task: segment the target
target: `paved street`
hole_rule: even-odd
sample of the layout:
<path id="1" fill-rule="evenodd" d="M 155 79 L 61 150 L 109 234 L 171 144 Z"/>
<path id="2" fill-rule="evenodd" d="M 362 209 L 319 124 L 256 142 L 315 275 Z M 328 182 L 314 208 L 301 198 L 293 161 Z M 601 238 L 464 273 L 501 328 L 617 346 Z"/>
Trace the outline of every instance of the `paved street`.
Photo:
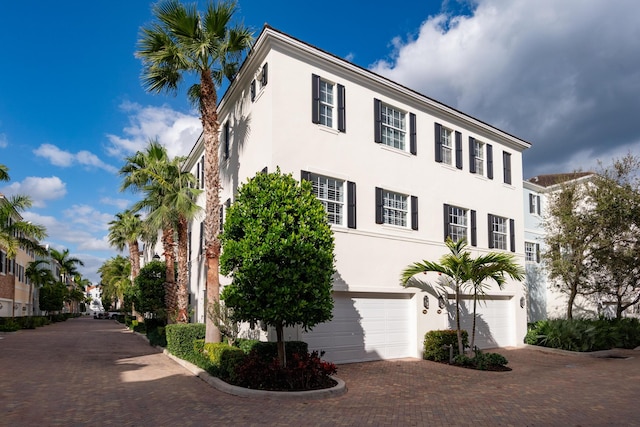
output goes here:
<path id="1" fill-rule="evenodd" d="M 308 401 L 234 397 L 217 391 L 116 322 L 83 318 L 29 330 L 0 334 L 0 426 L 208 426 L 219 425 L 256 426 L 262 425 L 307 426 L 479 426 L 507 425 L 522 426 L 640 426 L 640 351 L 621 352 L 632 359 L 602 358 L 544 353 L 533 349 L 499 350 L 510 360 L 511 372 L 481 372 L 418 360 L 374 362 L 339 366 L 338 376 L 346 382 L 348 392 L 340 397 Z"/>

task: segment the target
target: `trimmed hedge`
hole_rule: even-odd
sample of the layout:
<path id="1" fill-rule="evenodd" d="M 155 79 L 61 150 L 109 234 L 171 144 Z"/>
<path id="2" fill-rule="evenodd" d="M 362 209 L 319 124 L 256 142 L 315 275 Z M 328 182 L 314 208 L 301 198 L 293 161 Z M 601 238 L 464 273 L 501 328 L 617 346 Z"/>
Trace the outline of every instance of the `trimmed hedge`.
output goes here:
<path id="1" fill-rule="evenodd" d="M 198 361 L 202 358 L 202 355 L 195 352 L 194 347 L 194 341 L 201 339 L 205 339 L 206 324 L 198 323 L 192 323 L 190 324 L 175 324 L 167 325 L 165 329 L 167 344 L 167 350 L 175 356 L 198 365 Z"/>
<path id="2" fill-rule="evenodd" d="M 209 370 L 210 373 L 226 381 L 232 382 L 235 377 L 235 367 L 242 362 L 246 356 L 243 350 L 237 347 L 232 346 L 226 343 L 207 343 L 203 345 L 204 354 L 207 358 L 211 362 L 212 366 Z"/>
<path id="3" fill-rule="evenodd" d="M 426 360 L 439 361 L 437 362 L 449 361 L 449 351 L 448 346 L 451 345 L 453 349 L 453 354 L 455 358 L 459 353 L 458 351 L 457 330 L 434 330 L 426 332 L 424 340 L 424 349 L 423 358 Z M 464 348 L 468 347 L 468 334 L 466 330 L 462 330 L 462 339 Z"/>

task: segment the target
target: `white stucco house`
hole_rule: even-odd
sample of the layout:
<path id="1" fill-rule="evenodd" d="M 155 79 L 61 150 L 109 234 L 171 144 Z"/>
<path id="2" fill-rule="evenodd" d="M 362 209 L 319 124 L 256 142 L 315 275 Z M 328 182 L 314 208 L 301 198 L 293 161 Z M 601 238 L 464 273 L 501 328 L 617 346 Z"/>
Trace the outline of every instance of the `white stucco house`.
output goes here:
<path id="1" fill-rule="evenodd" d="M 429 330 L 449 328 L 453 294 L 445 295 L 447 305 L 441 309 L 435 294 L 416 288 L 402 288 L 399 273 L 414 261 L 437 260 L 448 251 L 444 244 L 445 237 L 466 238 L 474 255 L 495 251 L 512 252 L 524 266 L 525 258 L 522 164 L 522 154 L 531 144 L 466 114 L 265 25 L 239 72 L 219 103 L 221 130 L 221 200 L 225 207 L 232 203 L 238 186 L 257 173 L 277 169 L 312 182 L 315 193 L 325 204 L 335 238 L 336 270 L 333 291 L 335 305 L 332 320 L 306 333 L 292 327 L 285 338 L 308 341 L 310 349 L 325 350 L 325 359 L 341 363 L 346 362 L 421 356 L 424 334 Z M 502 289 L 492 288 L 480 310 L 477 343 L 481 348 L 522 345 L 527 323 L 524 283 L 510 282 Z M 195 322 L 204 322 L 205 268 L 202 219 L 190 223 L 190 302 Z M 186 167 L 203 183 L 203 143 L 199 139 L 189 155 Z M 471 323 L 466 307 L 464 326 Z"/>

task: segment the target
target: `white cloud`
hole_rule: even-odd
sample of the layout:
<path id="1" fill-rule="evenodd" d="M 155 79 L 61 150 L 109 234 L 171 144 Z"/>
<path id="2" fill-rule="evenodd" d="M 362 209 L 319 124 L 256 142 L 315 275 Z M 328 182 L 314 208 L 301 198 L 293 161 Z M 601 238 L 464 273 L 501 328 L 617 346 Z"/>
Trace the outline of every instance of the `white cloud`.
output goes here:
<path id="1" fill-rule="evenodd" d="M 108 227 L 108 223 L 114 219 L 114 215 L 101 212 L 88 205 L 77 204 L 71 206 L 71 208 L 64 210 L 63 214 L 68 220 L 68 222 L 78 226 L 84 230 L 92 232 L 99 231 L 105 231 Z"/>
<path id="2" fill-rule="evenodd" d="M 131 203 L 131 201 L 126 199 L 121 199 L 106 197 L 104 197 L 100 199 L 100 203 L 111 206 L 116 206 L 119 210 L 123 210 L 127 208 Z"/>
<path id="3" fill-rule="evenodd" d="M 6 148 L 8 145 L 8 140 L 6 134 L 2 133 L 0 135 L 0 148 Z"/>
<path id="4" fill-rule="evenodd" d="M 535 2 L 503 0 L 476 0 L 476 9 L 466 16 L 439 15 L 430 17 L 423 23 L 417 36 L 393 41 L 395 48 L 391 60 L 381 60 L 372 66 L 372 70 L 531 142 L 535 148 L 525 153 L 525 168 L 535 174 L 553 164 L 574 169 L 583 166 L 574 162 L 585 162 L 606 156 L 613 147 L 628 145 L 640 140 L 640 130 L 636 116 L 640 108 L 640 57 L 637 53 L 639 3 L 631 0 L 610 1 L 542 0 Z"/>
<path id="5" fill-rule="evenodd" d="M 111 173 L 117 173 L 118 169 L 102 161 L 95 155 L 85 150 L 80 151 L 75 154 L 67 151 L 62 150 L 56 146 L 51 144 L 42 144 L 32 152 L 38 156 L 46 158 L 54 165 L 62 167 L 70 167 L 76 164 L 88 167 L 95 167 Z"/>
<path id="6" fill-rule="evenodd" d="M 22 194 L 30 197 L 33 203 L 33 207 L 45 207 L 47 201 L 60 199 L 67 193 L 66 184 L 55 175 L 50 177 L 28 177 L 20 182 L 15 182 L 3 188 L 2 193 L 9 195 Z"/>
<path id="7" fill-rule="evenodd" d="M 150 106 L 143 106 L 130 102 L 121 103 L 120 109 L 129 115 L 129 125 L 123 129 L 124 136 L 110 134 L 106 135 L 111 145 L 106 149 L 110 155 L 120 157 L 144 150 L 150 140 L 156 139 L 167 148 L 168 153 L 171 157 L 188 154 L 200 135 L 202 129 L 200 120 L 197 116 L 182 113 L 174 110 L 167 106 L 158 107 Z"/>

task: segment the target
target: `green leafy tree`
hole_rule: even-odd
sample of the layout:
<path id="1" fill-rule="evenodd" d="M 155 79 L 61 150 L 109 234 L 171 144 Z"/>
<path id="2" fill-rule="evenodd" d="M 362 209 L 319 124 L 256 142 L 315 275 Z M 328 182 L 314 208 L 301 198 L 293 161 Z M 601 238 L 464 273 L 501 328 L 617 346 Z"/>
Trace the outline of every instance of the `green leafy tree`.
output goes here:
<path id="1" fill-rule="evenodd" d="M 168 0 L 154 5 L 153 12 L 156 22 L 142 29 L 137 56 L 143 61 L 143 84 L 147 91 L 156 93 L 163 92 L 175 93 L 186 75 L 195 75 L 198 81 L 188 89 L 189 99 L 199 108 L 203 130 L 202 134 L 205 156 L 204 171 L 206 195 L 204 240 L 206 246 L 207 272 L 207 302 L 212 303 L 219 300 L 219 267 L 221 243 L 218 237 L 220 226 L 220 203 L 219 134 L 220 126 L 217 108 L 218 100 L 217 89 L 225 79 L 232 81 L 236 74 L 243 55 L 250 47 L 253 39 L 251 31 L 239 24 L 233 26 L 232 19 L 237 8 L 234 2 L 209 2 L 203 14 L 199 12 L 196 5 L 186 6 L 176 0 Z M 220 331 L 208 316 L 206 322 L 206 342 L 221 342 Z"/>
<path id="2" fill-rule="evenodd" d="M 49 268 L 49 264 L 47 260 L 41 259 L 39 260 L 33 261 L 28 264 L 25 270 L 25 275 L 29 280 L 29 301 L 33 301 L 34 290 L 35 288 L 39 289 L 46 285 L 55 283 L 56 279 Z"/>
<path id="3" fill-rule="evenodd" d="M 413 279 L 416 274 L 423 273 L 438 273 L 440 281 L 439 287 L 451 287 L 455 295 L 456 307 L 455 315 L 458 347 L 459 354 L 464 354 L 464 350 L 460 318 L 460 306 L 462 294 L 468 289 L 473 295 L 473 319 L 471 348 L 474 347 L 477 301 L 482 298 L 489 285 L 488 281 L 492 281 L 502 287 L 508 277 L 518 280 L 524 279 L 524 271 L 511 254 L 493 252 L 473 258 L 467 247 L 466 239 L 461 239 L 455 242 L 449 237 L 445 243 L 450 252 L 442 256 L 439 263 L 426 260 L 414 263 L 404 269 L 401 275 L 401 283 L 405 286 L 411 286 L 422 287 L 422 282 Z M 441 276 L 445 276 L 443 281 Z"/>
<path id="4" fill-rule="evenodd" d="M 108 237 L 110 245 L 122 252 L 127 246 L 128 250 L 132 273 L 132 279 L 135 279 L 139 273 L 140 267 L 140 259 L 139 240 L 144 233 L 144 227 L 140 215 L 130 210 L 126 210 L 115 215 L 115 219 L 109 222 L 109 232 Z"/>
<path id="5" fill-rule="evenodd" d="M 56 282 L 44 285 L 40 290 L 39 306 L 40 310 L 44 311 L 48 314 L 62 310 L 67 294 L 67 289 L 64 283 L 60 282 Z"/>
<path id="6" fill-rule="evenodd" d="M 129 260 L 122 256 L 118 255 L 107 260 L 98 270 L 101 276 L 102 294 L 103 305 L 106 307 L 116 301 L 119 303 L 119 307 L 124 306 L 124 296 L 128 293 L 131 286 L 130 274 L 131 270 L 131 266 Z"/>
<path id="7" fill-rule="evenodd" d="M 32 203 L 29 197 L 21 195 L 15 195 L 10 197 L 0 196 L 0 246 L 4 248 L 9 259 L 15 258 L 19 247 L 21 247 L 32 250 L 38 254 L 46 254 L 45 249 L 37 242 L 47 236 L 45 227 L 23 220 L 20 214 L 31 207 Z"/>
<path id="8" fill-rule="evenodd" d="M 78 266 L 84 266 L 84 262 L 80 259 L 76 257 L 71 257 L 69 249 L 66 248 L 61 251 L 52 248 L 50 251 L 51 258 L 57 262 L 60 268 L 60 279 L 63 283 L 67 283 L 68 280 L 79 273 Z"/>
<path id="9" fill-rule="evenodd" d="M 228 210 L 223 233 L 221 237 L 224 249 L 221 259 L 221 272 L 232 277 L 232 283 L 224 288 L 221 296 L 227 307 L 233 309 L 236 319 L 249 322 L 263 321 L 276 329 L 280 363 L 284 366 L 285 360 L 283 336 L 283 327 L 299 324 L 306 330 L 331 319 L 333 304 L 331 293 L 334 268 L 334 240 L 323 205 L 312 193 L 311 184 L 305 181 L 300 184 L 290 175 L 282 175 L 279 170 L 274 173 L 257 175 L 239 188 L 236 200 Z"/>
<path id="10" fill-rule="evenodd" d="M 137 292 L 136 305 L 141 312 L 145 313 L 149 312 L 154 314 L 156 318 L 162 319 L 166 319 L 165 298 L 165 284 L 166 266 L 164 262 L 158 261 L 153 261 L 148 263 L 141 269 L 140 273 L 134 282 Z"/>

